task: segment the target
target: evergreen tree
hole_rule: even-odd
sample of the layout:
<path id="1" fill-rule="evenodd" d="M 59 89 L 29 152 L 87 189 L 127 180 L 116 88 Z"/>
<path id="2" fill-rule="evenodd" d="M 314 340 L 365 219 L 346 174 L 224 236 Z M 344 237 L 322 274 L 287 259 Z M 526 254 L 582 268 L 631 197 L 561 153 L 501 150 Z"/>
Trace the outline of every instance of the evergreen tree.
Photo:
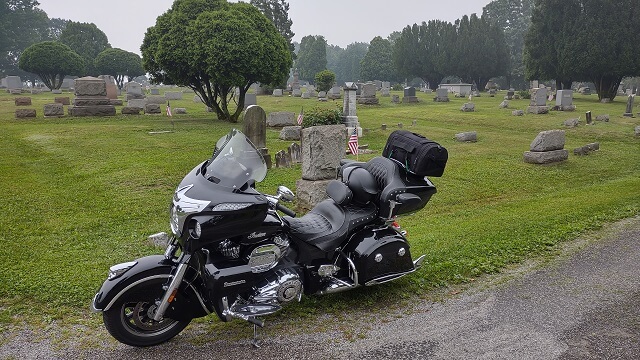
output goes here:
<path id="1" fill-rule="evenodd" d="M 393 63 L 393 49 L 390 41 L 377 36 L 370 43 L 368 51 L 365 56 L 361 61 L 360 78 L 364 80 L 397 80 L 398 76 Z"/>
<path id="2" fill-rule="evenodd" d="M 289 4 L 283 0 L 251 0 L 250 3 L 259 9 L 274 25 L 278 31 L 287 41 L 293 59 L 296 59 L 295 48 L 292 39 L 295 34 L 291 31 L 292 21 L 288 16 Z"/>
<path id="3" fill-rule="evenodd" d="M 309 35 L 302 38 L 297 58 L 296 65 L 299 71 L 300 78 L 308 81 L 313 82 L 316 74 L 323 70 L 327 69 L 327 60 L 326 51 L 327 43 L 323 36 L 313 36 Z"/>

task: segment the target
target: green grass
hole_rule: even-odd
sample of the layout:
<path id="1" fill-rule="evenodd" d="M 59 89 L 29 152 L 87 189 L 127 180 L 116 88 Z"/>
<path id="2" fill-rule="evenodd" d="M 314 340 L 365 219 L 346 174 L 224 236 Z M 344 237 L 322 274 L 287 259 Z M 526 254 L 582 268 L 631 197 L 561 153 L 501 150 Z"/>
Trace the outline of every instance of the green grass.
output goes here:
<path id="1" fill-rule="evenodd" d="M 464 282 L 529 257 L 547 253 L 559 243 L 612 221 L 640 214 L 640 139 L 634 137 L 634 127 L 640 124 L 638 118 L 624 118 L 625 99 L 619 98 L 611 104 L 599 104 L 596 96 L 576 96 L 576 113 L 553 112 L 546 115 L 511 116 L 512 109 L 526 109 L 529 100 L 513 100 L 509 109 L 498 109 L 501 98 L 475 97 L 476 113 L 463 113 L 458 110 L 467 99 L 452 98 L 451 103 L 433 103 L 427 94 L 420 94 L 421 104 L 392 104 L 389 98 L 381 98 L 380 106 L 357 107 L 361 126 L 371 131 L 359 141 L 376 152 L 360 158 L 365 160 L 380 154 L 388 135 L 402 122 L 406 128 L 436 140 L 449 149 L 449 161 L 443 178 L 432 178 L 439 191 L 420 213 L 400 218 L 400 224 L 408 231 L 414 257 L 427 254 L 425 267 L 393 284 L 325 297 L 306 297 L 304 302 L 283 311 L 285 315 L 305 316 L 357 307 L 374 307 L 389 300 L 427 292 L 435 286 Z M 38 327 L 55 321 L 67 324 L 98 324 L 101 318 L 89 315 L 88 305 L 111 265 L 161 251 L 145 242 L 148 235 L 168 229 L 167 208 L 176 185 L 191 168 L 209 156 L 217 139 L 233 127 L 243 126 L 217 121 L 186 93 L 183 101 L 172 101 L 172 107 L 187 107 L 189 115 L 173 116 L 173 123 L 165 116 L 119 116 L 104 118 L 43 118 L 42 107 L 53 100 L 54 94 L 31 95 L 38 119 L 14 119 L 14 96 L 4 93 L 0 95 L 0 172 L 1 236 L 0 327 L 24 322 Z M 522 155 L 539 131 L 562 128 L 563 120 L 581 116 L 581 126 L 565 130 L 568 150 L 593 142 L 600 142 L 600 151 L 581 157 L 571 154 L 567 162 L 542 166 L 523 163 Z M 268 112 L 342 106 L 342 100 L 324 103 L 299 98 L 260 96 L 257 101 Z M 295 182 L 300 176 L 300 166 L 289 169 L 272 169 L 259 189 L 272 194 L 280 183 L 295 190 Z M 290 144 L 278 139 L 278 130 L 269 130 L 267 143 L 272 155 Z M 611 122 L 584 126 L 584 112 L 590 110 L 595 114 L 610 114 Z M 454 134 L 465 131 L 478 131 L 478 143 L 455 143 Z M 151 135 L 150 131 L 173 130 L 173 132 Z M 383 123 L 389 125 L 386 131 L 380 130 Z"/>

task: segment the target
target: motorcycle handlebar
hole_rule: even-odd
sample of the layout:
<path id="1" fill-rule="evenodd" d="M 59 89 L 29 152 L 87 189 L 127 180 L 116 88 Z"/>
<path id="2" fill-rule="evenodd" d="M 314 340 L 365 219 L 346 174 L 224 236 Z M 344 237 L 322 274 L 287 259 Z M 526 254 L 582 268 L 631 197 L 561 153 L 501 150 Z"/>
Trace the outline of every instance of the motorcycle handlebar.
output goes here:
<path id="1" fill-rule="evenodd" d="M 296 215 L 296 213 L 292 210 L 278 203 L 276 206 L 276 210 L 278 210 L 291 217 L 295 217 Z"/>

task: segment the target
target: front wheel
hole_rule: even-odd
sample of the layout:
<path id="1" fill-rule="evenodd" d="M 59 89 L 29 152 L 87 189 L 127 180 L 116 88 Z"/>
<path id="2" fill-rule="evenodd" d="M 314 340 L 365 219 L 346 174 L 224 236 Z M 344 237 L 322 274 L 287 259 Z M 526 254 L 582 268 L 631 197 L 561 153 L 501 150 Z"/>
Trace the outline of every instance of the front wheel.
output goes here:
<path id="1" fill-rule="evenodd" d="M 103 312 L 103 318 L 106 329 L 114 338 L 123 343 L 132 346 L 143 347 L 157 345 L 169 340 L 178 334 L 188 325 L 190 321 L 180 321 L 167 318 L 160 321 L 152 320 L 156 309 L 155 301 L 162 295 L 162 287 L 164 280 L 154 279 L 131 288 L 108 310 Z"/>

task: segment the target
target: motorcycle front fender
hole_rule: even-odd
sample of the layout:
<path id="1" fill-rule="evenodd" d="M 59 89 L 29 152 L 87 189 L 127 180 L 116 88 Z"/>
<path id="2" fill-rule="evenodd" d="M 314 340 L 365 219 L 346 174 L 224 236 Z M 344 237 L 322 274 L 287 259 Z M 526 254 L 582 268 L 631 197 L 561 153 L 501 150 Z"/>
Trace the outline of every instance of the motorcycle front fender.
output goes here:
<path id="1" fill-rule="evenodd" d="M 106 311 L 129 289 L 138 284 L 155 279 L 165 279 L 169 278 L 173 269 L 176 264 L 174 261 L 168 260 L 163 255 L 152 255 L 135 260 L 135 264 L 121 275 L 112 279 L 106 279 L 92 301 L 91 308 L 94 312 Z"/>

